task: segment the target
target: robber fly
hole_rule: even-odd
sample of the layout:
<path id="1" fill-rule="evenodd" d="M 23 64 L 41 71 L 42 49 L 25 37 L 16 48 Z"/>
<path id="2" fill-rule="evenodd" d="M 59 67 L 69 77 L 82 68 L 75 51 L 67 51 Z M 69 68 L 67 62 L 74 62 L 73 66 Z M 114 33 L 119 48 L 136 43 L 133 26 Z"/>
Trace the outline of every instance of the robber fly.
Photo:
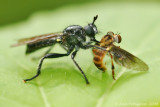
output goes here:
<path id="1" fill-rule="evenodd" d="M 114 74 L 114 67 L 113 58 L 116 63 L 129 69 L 131 69 L 139 71 L 147 71 L 149 68 L 147 64 L 135 56 L 128 52 L 123 49 L 122 50 L 119 46 L 115 46 L 114 43 L 114 42 L 119 43 L 121 42 L 121 36 L 119 34 L 115 34 L 112 32 L 108 32 L 107 35 L 104 36 L 99 43 L 97 41 L 96 45 L 106 49 L 107 50 L 98 49 L 94 49 L 94 47 L 92 51 L 94 55 L 93 61 L 96 67 L 101 70 L 104 71 L 107 69 L 104 62 L 103 61 L 103 60 L 107 53 L 111 58 L 112 68 L 112 75 L 113 79 L 115 79 Z"/>
<path id="2" fill-rule="evenodd" d="M 46 52 L 44 56 L 40 59 L 40 63 L 39 63 L 36 75 L 28 79 L 25 79 L 24 82 L 32 80 L 40 75 L 41 71 L 41 67 L 44 60 L 44 59 L 53 58 L 57 58 L 67 56 L 71 54 L 71 57 L 74 63 L 78 68 L 84 77 L 87 84 L 89 84 L 89 82 L 85 74 L 78 64 L 74 59 L 76 55 L 80 48 L 82 49 L 86 49 L 94 47 L 101 49 L 102 48 L 92 45 L 90 44 L 94 42 L 98 42 L 95 38 L 95 36 L 98 32 L 96 25 L 94 24 L 98 17 L 98 15 L 97 15 L 93 18 L 93 22 L 84 27 L 77 25 L 71 25 L 65 28 L 62 33 L 54 33 L 42 35 L 34 37 L 23 39 L 19 40 L 17 44 L 11 46 L 18 46 L 26 44 L 27 46 L 26 54 L 29 54 L 42 48 L 50 46 L 49 50 Z M 63 54 L 59 53 L 49 53 L 52 47 L 55 43 L 59 43 L 66 51 L 67 52 Z M 87 43 L 86 39 L 88 36 L 89 40 Z M 75 50 L 74 51 L 74 52 L 71 51 Z"/>

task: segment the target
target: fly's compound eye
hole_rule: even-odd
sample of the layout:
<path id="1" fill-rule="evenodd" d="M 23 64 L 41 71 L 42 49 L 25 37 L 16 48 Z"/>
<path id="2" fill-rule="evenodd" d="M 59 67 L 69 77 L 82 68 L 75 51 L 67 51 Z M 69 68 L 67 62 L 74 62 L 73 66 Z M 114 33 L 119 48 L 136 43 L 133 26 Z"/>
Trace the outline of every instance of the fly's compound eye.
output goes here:
<path id="1" fill-rule="evenodd" d="M 115 34 L 114 36 L 114 40 L 116 43 L 120 43 L 121 41 L 122 40 L 120 35 L 119 34 Z"/>
<path id="2" fill-rule="evenodd" d="M 85 26 L 84 29 L 87 35 L 91 35 L 91 27 L 89 26 Z"/>
<path id="3" fill-rule="evenodd" d="M 96 33 L 97 35 L 98 31 L 96 26 L 92 24 L 93 25 L 91 25 L 95 35 Z"/>
<path id="4" fill-rule="evenodd" d="M 98 33 L 96 26 L 91 24 L 88 24 L 88 25 L 84 27 L 84 29 L 87 35 L 93 37 L 91 36 L 95 36 L 96 33 Z"/>

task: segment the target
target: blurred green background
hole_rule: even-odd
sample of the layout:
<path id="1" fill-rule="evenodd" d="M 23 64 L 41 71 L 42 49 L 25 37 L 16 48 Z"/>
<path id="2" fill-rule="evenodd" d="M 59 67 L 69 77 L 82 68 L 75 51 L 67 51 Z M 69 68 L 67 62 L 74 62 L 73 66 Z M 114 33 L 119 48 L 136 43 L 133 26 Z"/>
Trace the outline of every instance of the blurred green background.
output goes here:
<path id="1" fill-rule="evenodd" d="M 0 3 L 0 26 L 8 24 L 22 20 L 24 20 L 26 19 L 35 12 L 39 11 L 50 10 L 48 11 L 53 10 L 54 10 L 61 7 L 69 5 L 80 4 L 78 5 L 83 4 L 89 2 L 94 2 L 97 0 L 23 0 L 25 1 L 19 0 L 1 0 Z"/>
<path id="2" fill-rule="evenodd" d="M 24 0 L 26 1 L 18 0 L 0 0 L 0 26 L 1 26 L 13 23 L 18 21 L 25 20 L 29 17 L 34 13 L 38 11 L 41 11 L 54 10 L 58 8 L 60 8 L 64 6 L 71 5 L 81 5 L 86 3 L 90 3 L 97 2 L 97 3 L 102 1 L 113 2 L 120 2 L 118 3 L 125 2 L 154 2 L 159 3 L 160 0 Z"/>
<path id="3" fill-rule="evenodd" d="M 0 44 L 0 107 L 136 107 L 134 106 L 143 107 L 160 107 L 160 77 L 160 68 L 159 70 L 160 62 L 160 41 L 160 4 L 159 0 L 113 0 L 102 1 L 100 0 L 56 0 L 57 1 L 49 0 L 44 1 L 40 0 L 30 0 L 22 1 L 18 0 L 10 1 L 5 0 L 0 2 L 0 37 L 1 35 Z M 122 38 L 122 42 L 117 45 L 135 55 L 148 64 L 149 68 L 148 72 L 130 70 L 120 66 L 115 63 L 115 76 L 117 80 L 112 80 L 111 65 L 110 57 L 106 57 L 108 72 L 103 73 L 94 66 L 93 61 L 93 57 L 91 49 L 85 50 L 80 50 L 75 58 L 78 63 L 86 74 L 91 84 L 86 86 L 83 76 L 75 66 L 70 56 L 56 59 L 46 60 L 43 65 L 41 75 L 36 79 L 25 84 L 21 81 L 34 75 L 35 74 L 39 60 L 32 60 L 33 57 L 42 55 L 47 49 L 43 49 L 27 56 L 25 54 L 25 45 L 13 48 L 10 48 L 10 45 L 15 44 L 18 39 L 53 32 L 62 31 L 67 25 L 77 24 L 83 26 L 92 21 L 93 17 L 97 14 L 100 15 L 95 23 L 100 33 L 95 37 L 99 40 L 110 30 L 116 33 L 120 31 Z M 64 53 L 63 49 L 56 45 L 52 51 L 58 53 Z"/>

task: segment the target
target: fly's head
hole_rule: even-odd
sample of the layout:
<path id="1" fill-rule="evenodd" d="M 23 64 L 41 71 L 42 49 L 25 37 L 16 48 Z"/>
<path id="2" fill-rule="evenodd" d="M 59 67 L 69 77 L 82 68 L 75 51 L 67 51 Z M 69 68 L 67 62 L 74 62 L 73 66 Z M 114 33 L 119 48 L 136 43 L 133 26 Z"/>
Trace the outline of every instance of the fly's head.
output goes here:
<path id="1" fill-rule="evenodd" d="M 97 20 L 98 16 L 97 14 L 93 19 L 93 22 L 88 24 L 88 25 L 84 27 L 85 32 L 86 34 L 90 39 L 92 41 L 98 42 L 95 38 L 95 36 L 98 32 L 96 25 L 93 23 Z"/>

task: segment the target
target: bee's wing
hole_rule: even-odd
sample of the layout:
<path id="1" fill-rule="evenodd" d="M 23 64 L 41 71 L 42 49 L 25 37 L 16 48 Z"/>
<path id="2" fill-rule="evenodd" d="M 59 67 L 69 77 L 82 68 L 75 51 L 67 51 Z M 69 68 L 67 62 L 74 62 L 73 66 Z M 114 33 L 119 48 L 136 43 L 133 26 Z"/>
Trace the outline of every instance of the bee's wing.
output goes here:
<path id="1" fill-rule="evenodd" d="M 141 71 L 147 71 L 149 68 L 147 64 L 135 56 L 128 52 L 123 49 L 120 48 L 116 46 L 113 46 L 111 50 L 111 52 L 113 55 L 114 59 L 116 63 L 129 69 L 131 69 Z"/>
<path id="2" fill-rule="evenodd" d="M 29 38 L 26 38 L 18 40 L 18 43 L 13 45 L 10 46 L 13 47 L 14 47 L 26 44 L 38 43 L 37 42 L 41 41 L 52 38 L 57 38 L 63 35 L 63 33 L 49 33 L 51 34 L 46 34 L 33 37 Z"/>

